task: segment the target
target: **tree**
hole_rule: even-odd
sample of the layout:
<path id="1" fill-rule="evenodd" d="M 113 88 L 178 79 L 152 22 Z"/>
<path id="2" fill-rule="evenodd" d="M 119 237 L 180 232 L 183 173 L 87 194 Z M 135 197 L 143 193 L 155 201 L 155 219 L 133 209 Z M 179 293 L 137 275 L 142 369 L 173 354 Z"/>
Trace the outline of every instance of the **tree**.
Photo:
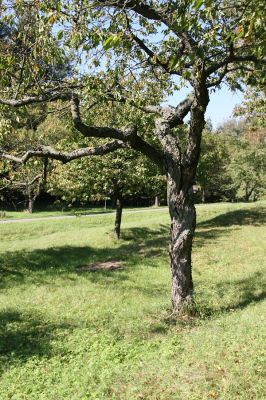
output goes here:
<path id="1" fill-rule="evenodd" d="M 239 190 L 244 192 L 242 196 L 245 201 L 249 201 L 253 193 L 254 199 L 258 199 L 259 195 L 265 192 L 266 186 L 265 176 L 266 168 L 265 162 L 266 156 L 265 148 L 266 132 L 266 102 L 265 89 L 260 82 L 257 86 L 248 88 L 245 94 L 243 102 L 235 108 L 234 113 L 235 117 L 240 117 L 244 124 L 243 135 L 243 139 L 239 150 L 235 155 L 234 160 L 236 168 L 235 169 L 235 178 L 236 182 L 239 182 Z"/>
<path id="2" fill-rule="evenodd" d="M 209 132 L 205 130 L 203 134 L 202 140 L 201 153 L 198 166 L 196 178 L 196 183 L 200 185 L 201 189 L 201 201 L 204 203 L 206 199 L 218 200 L 222 200 L 234 197 L 234 192 L 235 192 L 232 178 L 228 170 L 231 161 L 230 146 L 227 136 L 223 135 L 223 136 L 213 132 Z"/>
<path id="3" fill-rule="evenodd" d="M 227 198 L 235 200 L 249 201 L 252 195 L 255 200 L 265 192 L 265 173 L 266 169 L 265 160 L 266 156 L 265 151 L 264 139 L 265 131 L 262 125 L 258 124 L 257 112 L 254 118 L 251 113 L 247 113 L 242 120 L 231 119 L 220 126 L 216 135 L 221 143 L 224 143 L 228 157 L 225 163 L 224 173 L 220 177 L 228 182 L 221 189 Z M 215 173 L 219 166 L 219 163 L 216 163 Z M 237 110 L 242 110 L 241 105 Z"/>
<path id="4" fill-rule="evenodd" d="M 29 213 L 33 212 L 35 202 L 40 195 L 46 183 L 48 168 L 48 159 L 40 160 L 30 160 L 22 169 L 17 165 L 13 165 L 9 160 L 3 160 L 1 165 L 2 175 L 0 186 L 3 191 L 8 190 L 9 192 L 13 190 L 22 194 L 25 199 L 25 206 Z M 33 115 L 27 110 L 20 109 L 18 113 L 6 113 L 5 110 L 0 110 L 0 147 L 11 154 L 18 149 L 26 149 L 36 143 L 36 132 L 37 126 L 44 118 L 43 113 L 39 120 L 37 117 L 38 113 L 34 109 L 35 113 Z M 34 129 L 30 130 L 28 129 L 30 121 L 34 121 Z M 21 127 L 26 126 L 26 129 Z"/>
<path id="5" fill-rule="evenodd" d="M 58 163 L 51 176 L 51 182 L 49 192 L 57 195 L 72 204 L 78 200 L 84 203 L 89 200 L 99 200 L 111 198 L 116 209 L 114 235 L 119 239 L 120 235 L 122 215 L 124 200 L 139 196 L 145 197 L 154 197 L 156 196 L 165 197 L 165 178 L 154 164 L 140 153 L 129 149 L 121 149 L 112 154 L 107 154 L 99 158 L 95 157 L 78 159 L 74 161 L 66 167 Z M 149 135 L 153 120 L 150 116 L 143 116 L 139 110 L 135 110 L 133 114 L 125 105 L 118 103 L 108 105 L 108 113 L 106 104 L 104 107 L 100 104 L 95 104 L 93 115 L 89 116 L 90 122 L 96 124 L 100 122 L 110 125 L 116 125 L 133 122 L 139 120 L 139 129 L 143 135 Z M 95 144 L 91 139 L 86 139 L 81 135 L 77 135 L 69 126 L 69 131 L 56 146 L 65 150 L 70 148 L 69 143 L 71 140 L 71 146 L 82 147 Z M 45 121 L 40 128 L 40 130 L 47 130 Z"/>
<path id="6" fill-rule="evenodd" d="M 193 290 L 191 259 L 191 251 L 196 222 L 196 217 L 192 192 L 200 151 L 201 137 L 205 122 L 204 117 L 209 101 L 209 91 L 218 87 L 224 81 L 233 88 L 239 87 L 243 75 L 261 73 L 265 62 L 265 22 L 263 1 L 221 1 L 214 8 L 211 0 L 152 1 L 122 0 L 101 0 L 90 2 L 68 1 L 42 1 L 41 6 L 37 7 L 38 23 L 56 25 L 58 38 L 71 49 L 79 50 L 78 55 L 89 73 L 98 68 L 104 69 L 113 81 L 111 85 L 101 90 L 101 83 L 97 76 L 84 76 L 84 68 L 80 69 L 74 77 L 74 85 L 80 89 L 73 92 L 73 80 L 66 81 L 60 87 L 43 85 L 29 89 L 26 96 L 19 99 L 2 97 L 0 103 L 17 106 L 31 102 L 54 101 L 59 98 L 70 99 L 73 123 L 76 129 L 86 137 L 113 140 L 92 148 L 78 149 L 68 153 L 48 148 L 27 151 L 22 157 L 11 157 L 14 161 L 25 162 L 31 157 L 49 157 L 65 162 L 85 156 L 106 154 L 120 148 L 129 148 L 141 152 L 166 173 L 169 211 L 171 222 L 170 258 L 172 278 L 172 305 L 175 313 L 191 305 Z M 138 125 L 122 127 L 102 126 L 92 126 L 82 119 L 82 104 L 98 91 L 106 101 L 119 101 L 153 114 L 155 121 L 151 136 L 152 140 L 139 135 Z M 185 81 L 191 89 L 191 94 L 176 106 L 158 106 L 152 95 L 159 85 L 161 93 L 164 87 L 169 93 L 178 90 Z M 185 150 L 181 151 L 177 128 L 190 113 L 190 119 Z M 125 83 L 126 76 L 132 76 L 133 81 L 145 80 L 147 90 Z M 15 1 L 17 8 L 28 6 L 24 1 Z M 47 39 L 47 35 L 40 32 L 40 39 Z M 5 18 L 13 19 L 9 10 Z M 6 153 L 1 156 L 11 159 Z M 63 29 L 58 29 L 61 23 Z"/>
<path id="7" fill-rule="evenodd" d="M 49 193 L 54 194 L 62 198 L 70 204 L 79 201 L 84 204 L 90 200 L 103 200 L 107 198 L 111 198 L 116 210 L 114 232 L 116 239 L 120 238 L 122 214 L 125 199 L 128 199 L 140 196 L 145 197 L 154 197 L 160 194 L 162 198 L 165 187 L 165 180 L 164 176 L 160 175 L 156 166 L 140 154 L 132 151 L 119 150 L 113 154 L 107 154 L 99 158 L 84 158 L 73 161 L 67 167 L 59 164 L 54 168 L 48 187 Z"/>
<path id="8" fill-rule="evenodd" d="M 234 117 L 240 117 L 240 120 L 244 126 L 245 136 L 248 141 L 255 143 L 261 143 L 265 142 L 266 138 L 266 95 L 265 88 L 260 88 L 262 87 L 258 86 L 254 88 L 248 88 L 245 94 L 243 102 L 239 106 L 235 107 L 234 112 Z"/>
<path id="9" fill-rule="evenodd" d="M 248 202 L 253 194 L 254 201 L 258 198 L 260 194 L 264 194 L 266 187 L 266 181 L 265 177 L 266 167 L 266 155 L 265 146 L 258 144 L 250 144 L 250 142 L 246 140 L 242 140 L 236 147 L 236 151 L 232 159 L 232 174 L 236 185 L 238 185 L 238 194 L 244 201 Z"/>

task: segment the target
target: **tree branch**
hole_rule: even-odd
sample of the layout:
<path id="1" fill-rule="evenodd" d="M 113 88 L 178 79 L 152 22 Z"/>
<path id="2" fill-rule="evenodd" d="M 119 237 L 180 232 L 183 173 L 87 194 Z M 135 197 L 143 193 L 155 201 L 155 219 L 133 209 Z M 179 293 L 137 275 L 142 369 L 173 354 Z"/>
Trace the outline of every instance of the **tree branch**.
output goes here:
<path id="1" fill-rule="evenodd" d="M 186 116 L 190 111 L 194 100 L 194 97 L 191 95 L 189 95 L 184 101 L 180 102 L 178 106 L 175 108 L 174 112 L 168 122 L 170 128 L 173 128 L 184 123 L 184 121 L 183 121 Z"/>
<path id="2" fill-rule="evenodd" d="M 42 174 L 40 174 L 36 175 L 30 182 L 22 182 L 10 181 L 10 184 L 8 185 L 13 185 L 23 187 L 27 187 L 32 186 L 35 182 L 39 180 L 39 178 L 42 178 Z"/>
<path id="3" fill-rule="evenodd" d="M 161 114 L 163 110 L 163 108 L 162 106 L 150 105 L 143 105 L 143 106 L 138 104 L 133 100 L 123 95 L 120 95 L 118 98 L 108 91 L 108 92 L 105 93 L 107 97 L 107 99 L 113 101 L 124 104 L 127 103 L 132 106 L 144 112 L 144 113 L 155 114 Z"/>
<path id="4" fill-rule="evenodd" d="M 89 126 L 83 123 L 80 115 L 79 100 L 77 96 L 73 96 L 71 100 L 71 111 L 73 123 L 74 127 L 86 137 L 108 138 L 112 138 L 120 140 L 125 141 L 125 137 L 124 132 L 115 128 L 105 127 L 99 127 Z"/>
<path id="5" fill-rule="evenodd" d="M 29 96 L 25 97 L 22 99 L 8 99 L 0 98 L 0 104 L 7 105 L 14 107 L 18 107 L 22 106 L 36 103 L 40 103 L 49 101 L 64 100 L 70 100 L 71 96 L 70 92 L 61 93 L 63 92 L 55 92 L 50 90 L 50 91 L 45 92 L 42 94 L 34 96 Z"/>
<path id="6" fill-rule="evenodd" d="M 120 9 L 128 9 L 134 11 L 138 14 L 148 19 L 158 21 L 162 19 L 162 16 L 159 10 L 157 10 L 150 5 L 145 4 L 143 1 L 133 0 L 99 0 L 96 2 L 102 6 L 115 7 L 116 7 Z"/>
<path id="7" fill-rule="evenodd" d="M 168 62 L 164 62 L 160 60 L 157 56 L 144 42 L 144 41 L 134 34 L 132 32 L 130 35 L 131 37 L 138 45 L 148 56 L 149 57 L 148 60 L 153 66 L 160 66 L 168 73 L 172 75 L 180 75 L 180 73 L 174 69 L 171 69 Z M 155 61 L 150 61 L 153 60 Z"/>
<path id="8" fill-rule="evenodd" d="M 150 158 L 158 165 L 162 168 L 164 164 L 163 159 L 163 153 L 159 150 L 147 142 L 137 135 L 137 128 L 131 125 L 127 127 L 123 130 L 119 130 L 115 128 L 105 127 L 97 127 L 89 126 L 83 123 L 80 115 L 79 100 L 77 96 L 73 96 L 71 102 L 71 110 L 74 127 L 86 137 L 108 138 L 112 138 L 123 142 L 131 147 L 132 149 L 140 151 L 145 155 Z"/>
<path id="9" fill-rule="evenodd" d="M 129 147 L 126 143 L 116 140 L 97 147 L 91 147 L 81 148 L 68 153 L 63 152 L 52 149 L 54 148 L 44 146 L 37 150 L 30 150 L 25 153 L 22 157 L 18 157 L 5 153 L 0 153 L 0 157 L 7 160 L 13 161 L 17 163 L 25 164 L 30 158 L 35 157 L 44 157 L 60 161 L 65 164 L 75 159 L 81 158 L 87 156 L 93 156 L 106 154 L 121 148 Z"/>
<path id="10" fill-rule="evenodd" d="M 238 56 L 233 54 L 231 54 L 222 60 L 222 61 L 214 63 L 209 67 L 206 70 L 206 77 L 209 77 L 212 73 L 216 72 L 221 68 L 225 67 L 232 63 L 237 62 L 252 62 L 256 64 L 256 63 L 261 62 L 265 65 L 265 61 L 261 60 L 258 60 L 255 56 L 251 55 Z"/>

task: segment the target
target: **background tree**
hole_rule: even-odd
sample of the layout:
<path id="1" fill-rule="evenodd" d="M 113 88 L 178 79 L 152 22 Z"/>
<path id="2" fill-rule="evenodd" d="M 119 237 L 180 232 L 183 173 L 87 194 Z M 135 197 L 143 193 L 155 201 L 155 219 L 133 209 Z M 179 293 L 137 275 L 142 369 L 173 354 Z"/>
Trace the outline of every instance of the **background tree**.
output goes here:
<path id="1" fill-rule="evenodd" d="M 244 126 L 245 136 L 248 141 L 255 143 L 265 143 L 266 137 L 266 101 L 265 88 L 261 89 L 259 85 L 258 87 L 252 88 L 248 88 L 245 94 L 243 102 L 239 106 L 235 107 L 234 112 L 234 117 L 240 117 L 241 122 Z"/>
<path id="2" fill-rule="evenodd" d="M 234 147 L 235 152 L 232 156 L 231 171 L 234 183 L 238 189 L 237 196 L 248 202 L 253 194 L 253 200 L 257 200 L 259 196 L 264 195 L 266 188 L 266 178 L 265 180 L 266 172 L 266 156 L 265 145 L 251 143 L 247 140 L 240 140 Z"/>
<path id="3" fill-rule="evenodd" d="M 76 160 L 66 167 L 57 165 L 51 177 L 50 192 L 64 198 L 67 202 L 72 203 L 76 201 L 101 200 L 107 197 L 111 198 L 116 208 L 116 213 L 114 233 L 118 239 L 120 236 L 120 232 L 123 204 L 125 199 L 135 198 L 139 196 L 153 198 L 157 196 L 165 199 L 165 179 L 158 167 L 148 159 L 144 157 L 141 153 L 130 150 L 121 149 L 112 154 L 107 154 L 99 158 L 84 158 Z M 133 110 L 118 102 L 109 104 L 93 104 L 93 114 L 88 116 L 90 123 L 97 124 L 101 122 L 110 125 L 116 126 L 138 122 L 139 129 L 144 137 L 150 136 L 150 129 L 153 123 L 153 115 L 144 115 L 138 110 Z M 91 146 L 95 145 L 95 140 L 90 139 L 85 139 L 83 135 L 77 134 L 69 124 L 69 133 L 57 145 L 58 149 L 70 150 L 73 146 L 78 147 Z M 86 109 L 91 107 L 85 101 L 83 105 L 84 115 L 86 118 Z M 45 123 L 44 123 L 41 129 L 45 129 Z M 69 139 L 72 134 L 72 140 Z"/>
<path id="4" fill-rule="evenodd" d="M 154 165 L 137 153 L 133 152 L 120 150 L 114 153 L 95 158 L 83 158 L 72 162 L 66 167 L 61 165 L 57 165 L 51 176 L 49 187 L 49 192 L 60 197 L 70 205 L 79 202 L 85 204 L 89 201 L 96 201 L 110 199 L 115 207 L 116 211 L 114 233 L 117 239 L 120 237 L 121 228 L 122 212 L 125 200 L 135 199 L 139 197 L 146 198 L 155 198 L 155 196 L 165 197 L 165 179 Z"/>
<path id="5" fill-rule="evenodd" d="M 201 189 L 201 201 L 205 203 L 206 198 L 210 201 L 216 201 L 229 199 L 235 197 L 235 190 L 232 177 L 228 169 L 231 162 L 231 155 L 229 147 L 229 142 L 226 136 L 222 136 L 214 132 L 204 131 L 202 140 L 201 153 L 196 178 L 196 183 L 200 185 Z"/>

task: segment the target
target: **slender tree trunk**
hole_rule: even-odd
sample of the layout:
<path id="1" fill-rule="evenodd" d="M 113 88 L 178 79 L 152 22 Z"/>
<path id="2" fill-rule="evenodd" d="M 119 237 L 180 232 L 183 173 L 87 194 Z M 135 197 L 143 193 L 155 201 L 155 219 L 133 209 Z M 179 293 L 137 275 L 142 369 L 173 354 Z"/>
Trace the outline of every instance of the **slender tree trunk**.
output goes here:
<path id="1" fill-rule="evenodd" d="M 123 207 L 122 196 L 117 196 L 115 201 L 116 203 L 116 209 L 115 222 L 114 233 L 116 238 L 119 239 L 120 237 L 121 226 L 122 214 Z"/>
<path id="2" fill-rule="evenodd" d="M 255 185 L 249 189 L 247 184 L 245 188 L 245 193 L 244 200 L 245 202 L 249 202 L 251 196 L 256 186 L 257 185 Z"/>
<path id="3" fill-rule="evenodd" d="M 28 205 L 27 209 L 28 207 L 28 211 L 31 215 L 33 213 L 34 205 L 35 200 L 34 199 L 31 195 L 31 192 L 28 197 Z"/>
<path id="4" fill-rule="evenodd" d="M 34 188 L 30 185 L 29 184 L 28 191 L 28 211 L 29 213 L 33 213 L 33 209 L 34 209 L 35 202 L 40 195 L 42 190 L 42 182 L 38 182 L 35 193 L 34 195 Z"/>
<path id="5" fill-rule="evenodd" d="M 155 201 L 154 205 L 155 207 L 159 207 L 160 203 L 159 198 L 159 196 L 155 196 Z"/>
<path id="6" fill-rule="evenodd" d="M 170 255 L 170 263 L 172 279 L 172 293 L 171 297 L 172 301 L 173 311 L 179 313 L 182 309 L 192 306 L 192 294 L 193 290 L 192 271 L 191 260 L 192 244 L 196 223 L 196 213 L 193 201 L 193 194 L 192 187 L 187 190 L 186 192 L 178 190 L 178 185 L 170 178 L 168 181 L 168 202 L 171 221 L 171 230 L 170 247 L 169 251 Z"/>
<path id="7" fill-rule="evenodd" d="M 201 198 L 202 203 L 205 203 L 206 200 L 205 195 L 205 189 L 206 188 L 202 187 Z"/>

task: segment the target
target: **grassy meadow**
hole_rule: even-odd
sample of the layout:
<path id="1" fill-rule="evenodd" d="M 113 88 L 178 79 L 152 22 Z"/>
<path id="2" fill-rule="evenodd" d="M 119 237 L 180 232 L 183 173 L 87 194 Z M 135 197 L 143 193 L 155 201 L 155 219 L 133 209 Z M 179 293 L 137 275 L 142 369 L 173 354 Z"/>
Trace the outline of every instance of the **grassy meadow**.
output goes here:
<path id="1" fill-rule="evenodd" d="M 114 211 L 110 208 L 106 208 L 108 209 L 97 207 L 91 208 L 72 208 L 68 209 L 64 208 L 55 210 L 51 209 L 41 210 L 35 210 L 31 215 L 27 210 L 13 211 L 6 211 L 4 210 L 0 211 L 0 220 L 24 219 L 32 219 L 37 218 L 67 216 L 71 215 L 76 216 L 80 216 L 88 214 L 109 213 Z"/>
<path id="2" fill-rule="evenodd" d="M 265 385 L 266 299 L 265 284 L 266 202 L 260 202 L 253 204 L 218 204 L 197 206 L 198 224 L 193 253 L 193 267 L 197 316 L 173 321 L 170 310 L 170 275 L 168 263 L 168 245 L 169 217 L 166 210 L 124 214 L 121 241 L 114 240 L 112 233 L 114 216 L 109 214 L 96 217 L 0 224 L 0 400 L 102 400 L 117 399 L 188 400 L 217 399 L 224 400 L 243 399 L 266 399 Z M 125 267 L 113 271 L 77 272 L 79 266 L 108 260 L 121 260 Z"/>

